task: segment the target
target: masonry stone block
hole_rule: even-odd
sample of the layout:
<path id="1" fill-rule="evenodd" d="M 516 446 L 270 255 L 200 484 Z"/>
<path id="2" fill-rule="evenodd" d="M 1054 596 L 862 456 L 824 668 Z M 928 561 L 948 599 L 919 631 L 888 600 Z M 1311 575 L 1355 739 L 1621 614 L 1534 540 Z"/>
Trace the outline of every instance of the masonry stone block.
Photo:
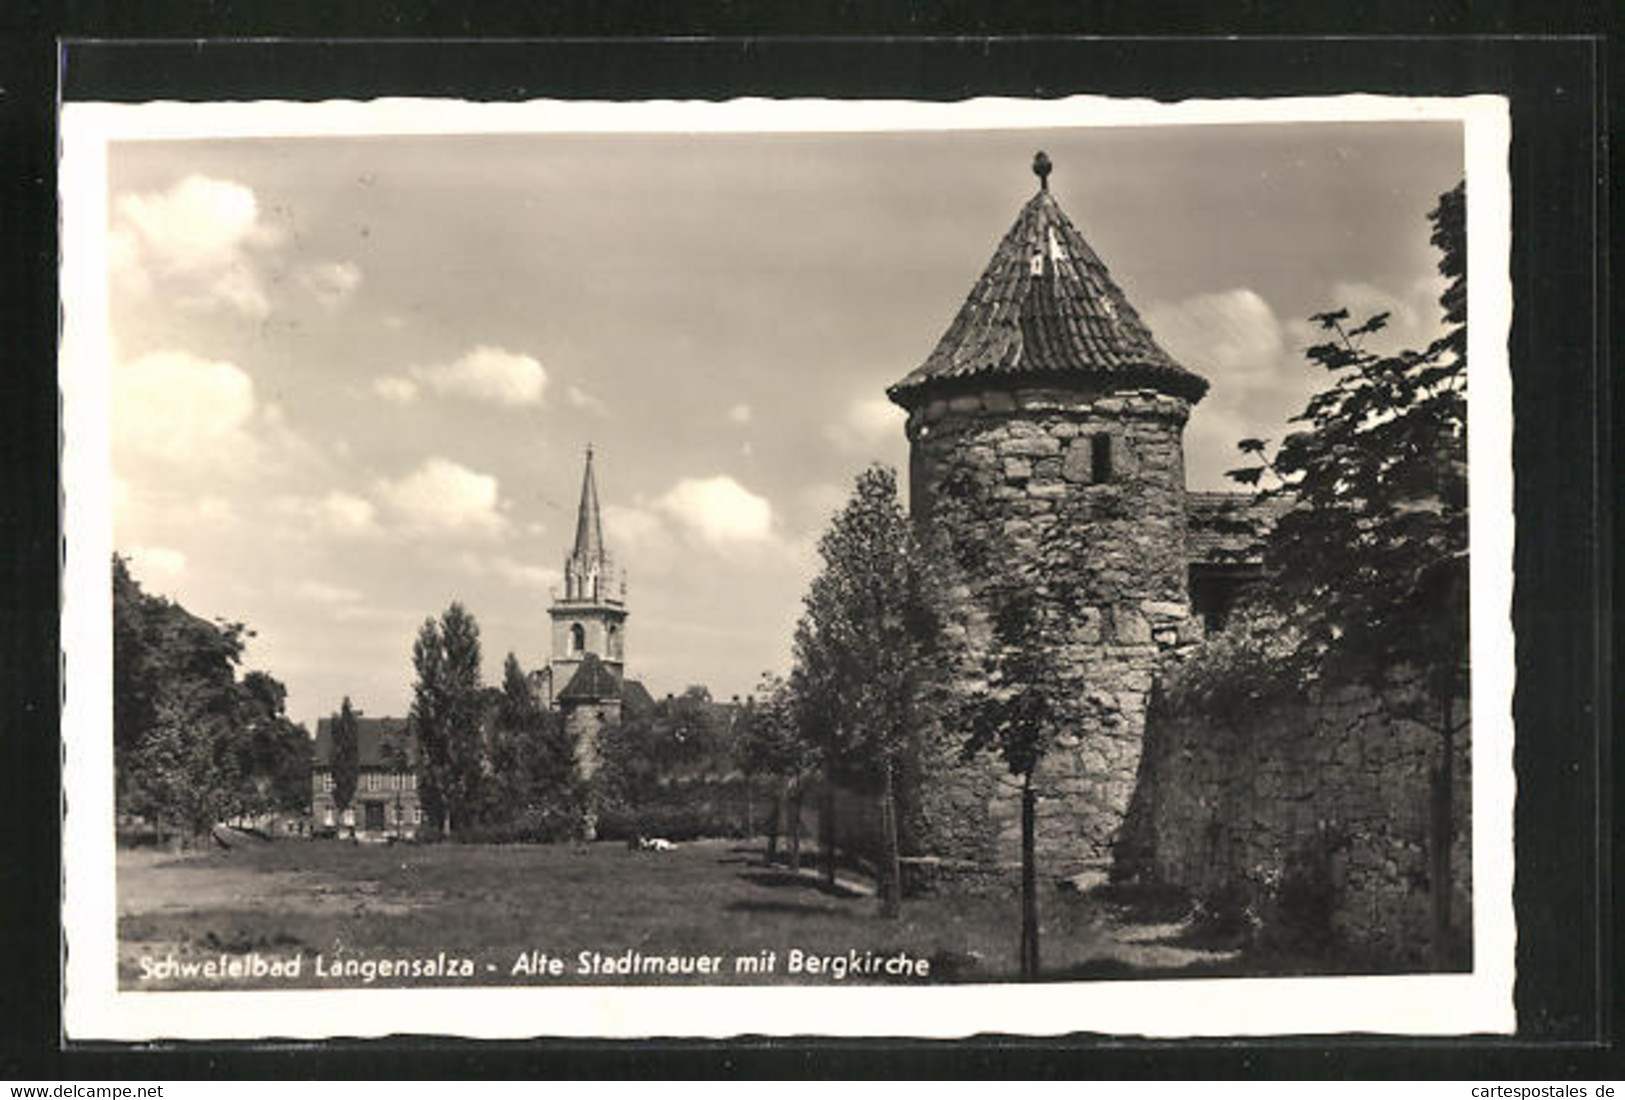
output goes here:
<path id="1" fill-rule="evenodd" d="M 987 624 L 999 590 L 1013 576 L 1064 569 L 1099 601 L 1069 615 L 1051 650 L 1066 676 L 1079 685 L 1078 718 L 1042 766 L 1055 785 L 1044 815 L 1055 825 L 1041 840 L 1040 853 L 1046 872 L 1109 858 L 1135 783 L 1148 694 L 1163 658 L 1152 624 L 1175 631 L 1161 640 L 1168 651 L 1184 640 L 1176 625 L 1189 621 L 1184 545 L 1185 493 L 1179 419 L 1161 414 L 1155 401 L 1088 395 L 1061 387 L 1013 391 L 1010 411 L 983 391 L 977 412 L 947 410 L 929 435 L 914 437 L 914 507 L 927 509 L 947 560 L 984 560 L 990 564 L 950 593 L 951 615 L 970 641 L 967 662 L 980 665 L 992 640 Z M 922 841 L 931 855 L 946 859 L 991 857 L 1014 861 L 1020 853 L 1007 845 L 1019 820 L 1018 800 L 1007 784 L 961 786 L 938 780 L 931 797 L 944 807 Z M 1098 434 L 1114 438 L 1114 481 L 1094 484 L 1089 441 Z M 982 821 L 986 830 L 946 825 L 957 798 L 971 799 L 956 816 L 966 822 Z M 1064 567 L 1054 560 L 1054 532 L 1062 532 L 1073 557 Z M 939 774 L 979 770 L 946 755 L 935 763 Z M 969 691 L 973 676 L 959 677 L 957 691 Z M 1093 690 L 1103 702 L 1085 704 L 1085 691 Z"/>

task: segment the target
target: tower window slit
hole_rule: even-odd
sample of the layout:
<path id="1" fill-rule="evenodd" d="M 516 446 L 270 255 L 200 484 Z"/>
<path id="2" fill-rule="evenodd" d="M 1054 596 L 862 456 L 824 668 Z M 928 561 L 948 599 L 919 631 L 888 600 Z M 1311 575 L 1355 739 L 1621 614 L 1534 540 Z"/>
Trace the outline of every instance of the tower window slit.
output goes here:
<path id="1" fill-rule="evenodd" d="M 1096 434 L 1091 439 L 1091 478 L 1094 483 L 1098 484 L 1110 481 L 1112 474 L 1112 456 L 1111 437 L 1106 434 Z"/>

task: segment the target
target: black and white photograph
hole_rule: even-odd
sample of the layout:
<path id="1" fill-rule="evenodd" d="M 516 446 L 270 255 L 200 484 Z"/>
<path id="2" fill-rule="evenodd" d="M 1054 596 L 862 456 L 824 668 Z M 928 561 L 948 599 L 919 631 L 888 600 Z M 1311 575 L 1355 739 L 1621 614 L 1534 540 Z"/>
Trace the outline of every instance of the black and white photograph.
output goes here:
<path id="1" fill-rule="evenodd" d="M 875 102 L 69 105 L 64 111 L 65 887 L 68 1030 L 82 1039 L 370 1035 L 415 1028 L 469 1036 L 1029 1033 L 1509 1032 L 1512 1028 L 1511 479 L 1504 100 L 1364 98 L 1157 104 L 1100 99 Z"/>

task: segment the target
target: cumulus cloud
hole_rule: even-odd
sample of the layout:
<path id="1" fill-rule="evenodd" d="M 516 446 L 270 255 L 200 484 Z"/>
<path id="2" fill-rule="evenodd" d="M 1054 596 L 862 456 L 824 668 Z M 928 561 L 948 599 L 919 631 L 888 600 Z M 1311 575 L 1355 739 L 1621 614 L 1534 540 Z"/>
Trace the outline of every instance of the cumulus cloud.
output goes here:
<path id="1" fill-rule="evenodd" d="M 563 576 L 559 570 L 499 554 L 478 554 L 465 551 L 457 556 L 456 561 L 464 571 L 472 574 L 493 576 L 512 587 L 545 592 L 562 584 Z"/>
<path id="2" fill-rule="evenodd" d="M 727 411 L 727 419 L 731 422 L 737 424 L 746 424 L 752 421 L 753 411 L 749 404 L 740 403 L 733 406 Z"/>
<path id="3" fill-rule="evenodd" d="M 127 289 L 140 293 L 162 291 L 183 307 L 203 309 L 221 308 L 256 318 L 265 317 L 271 306 L 254 264 L 253 252 L 278 244 L 282 234 L 261 220 L 258 201 L 253 190 L 239 183 L 192 174 L 165 191 L 125 194 L 116 201 L 110 255 L 115 275 Z"/>
<path id="4" fill-rule="evenodd" d="M 1403 296 L 1371 284 L 1360 282 L 1339 282 L 1334 284 L 1329 295 L 1329 301 L 1350 311 L 1350 325 L 1357 325 L 1376 313 L 1389 313 L 1386 328 L 1365 338 L 1365 347 L 1379 353 L 1390 353 L 1402 348 L 1422 348 L 1444 333 L 1438 298 L 1445 286 L 1442 277 L 1416 281 Z M 1295 335 L 1302 333 L 1302 346 L 1324 341 L 1325 335 L 1306 321 L 1297 323 Z"/>
<path id="5" fill-rule="evenodd" d="M 361 496 L 338 490 L 333 490 L 320 497 L 285 496 L 275 501 L 276 510 L 298 523 L 311 527 L 324 534 L 347 536 L 373 535 L 378 529 L 378 509 L 372 502 Z"/>
<path id="6" fill-rule="evenodd" d="M 152 352 L 131 362 L 116 365 L 113 372 L 113 429 L 115 442 L 128 452 L 172 462 L 187 460 L 226 464 L 244 459 L 253 446 L 246 430 L 256 408 L 253 381 L 245 371 L 229 362 L 205 360 L 182 350 Z"/>
<path id="7" fill-rule="evenodd" d="M 321 261 L 302 265 L 298 271 L 298 280 L 326 309 L 337 309 L 353 295 L 362 281 L 362 271 L 355 263 L 346 261 Z"/>
<path id="8" fill-rule="evenodd" d="M 1267 384 L 1278 375 L 1286 345 L 1284 329 L 1273 308 L 1252 289 L 1240 288 L 1202 294 L 1173 303 L 1154 302 L 1144 315 L 1158 342 L 1179 361 L 1207 377 L 1212 384 L 1246 385 Z"/>
<path id="9" fill-rule="evenodd" d="M 883 397 L 855 399 L 845 408 L 842 418 L 826 426 L 826 436 L 836 445 L 848 451 L 866 450 L 891 439 L 901 438 L 906 415 L 902 409 Z"/>
<path id="10" fill-rule="evenodd" d="M 413 370 L 414 376 L 438 393 L 511 406 L 538 405 L 543 400 L 548 376 L 541 363 L 533 357 L 481 344 L 451 363 Z"/>
<path id="11" fill-rule="evenodd" d="M 295 597 L 311 602 L 329 605 L 338 605 L 355 603 L 362 598 L 362 593 L 355 589 L 312 580 L 304 580 L 291 585 L 290 590 Z"/>
<path id="12" fill-rule="evenodd" d="M 375 488 L 377 497 L 406 530 L 420 533 L 493 535 L 503 529 L 505 521 L 499 509 L 499 487 L 496 477 L 472 470 L 448 459 L 436 456 L 426 460 L 414 471 L 396 480 L 380 480 Z"/>
<path id="13" fill-rule="evenodd" d="M 237 509 L 231 500 L 219 496 L 205 495 L 190 503 L 189 511 L 198 523 L 214 526 L 218 526 L 235 522 L 238 517 Z"/>
<path id="14" fill-rule="evenodd" d="M 576 408 L 603 414 L 608 413 L 608 408 L 605 402 L 576 385 L 572 384 L 567 387 L 566 395 L 571 406 Z"/>
<path id="15" fill-rule="evenodd" d="M 341 533 L 358 534 L 372 530 L 376 524 L 377 509 L 370 501 L 355 495 L 335 490 L 328 493 L 317 502 L 318 513 L 330 529 Z"/>
<path id="16" fill-rule="evenodd" d="M 687 528 L 711 544 L 763 542 L 772 536 L 772 509 L 768 500 L 748 490 L 730 477 L 719 475 L 708 478 L 685 478 L 676 483 L 658 502 L 660 509 L 675 522 Z"/>
<path id="17" fill-rule="evenodd" d="M 387 401 L 398 404 L 409 404 L 415 400 L 419 391 L 417 383 L 408 378 L 397 376 L 380 376 L 373 381 L 372 388 L 375 394 Z"/>
<path id="18" fill-rule="evenodd" d="M 1236 488 L 1224 471 L 1245 464 L 1235 445 L 1242 437 L 1259 436 L 1278 442 L 1290 431 L 1289 419 L 1303 409 L 1312 393 L 1326 382 L 1325 374 L 1305 360 L 1305 349 L 1328 338 L 1328 334 L 1305 319 L 1282 320 L 1271 304 L 1249 288 L 1234 288 L 1171 302 L 1154 302 L 1144 314 L 1159 342 L 1176 358 L 1208 379 L 1212 388 L 1193 411 L 1185 437 L 1188 480 L 1194 489 Z M 1423 280 L 1398 295 L 1368 283 L 1336 282 L 1327 293 L 1328 308 L 1347 308 L 1355 325 L 1378 311 L 1390 314 L 1387 329 L 1367 339 L 1367 347 L 1380 352 L 1425 345 L 1438 334 L 1435 280 Z"/>
<path id="19" fill-rule="evenodd" d="M 129 549 L 126 556 L 137 579 L 150 582 L 173 580 L 185 570 L 188 558 L 184 552 L 163 546 L 136 546 Z"/>
<path id="20" fill-rule="evenodd" d="M 802 564 L 804 548 L 784 538 L 777 530 L 770 502 L 726 476 L 681 479 L 654 501 L 639 500 L 630 505 L 610 504 L 604 508 L 605 536 L 612 552 L 634 572 L 642 576 L 666 574 L 698 552 L 714 552 L 727 560 L 732 568 L 770 567 L 777 570 Z"/>
<path id="21" fill-rule="evenodd" d="M 645 560 L 662 553 L 670 548 L 672 536 L 658 514 L 644 507 L 609 504 L 602 511 L 606 539 L 611 546 L 623 554 Z"/>
<path id="22" fill-rule="evenodd" d="M 556 569 L 506 558 L 498 558 L 492 564 L 497 575 L 511 585 L 543 591 L 549 590 L 562 584 L 563 578 L 562 572 Z"/>
<path id="23" fill-rule="evenodd" d="M 1212 388 L 1193 411 L 1185 436 L 1188 483 L 1196 489 L 1237 489 L 1224 472 L 1245 463 L 1235 444 L 1243 437 L 1259 435 L 1278 440 L 1285 434 L 1287 418 L 1300 410 L 1317 378 L 1303 362 L 1301 348 L 1290 326 L 1283 324 L 1272 305 L 1249 287 L 1200 294 L 1174 302 L 1155 302 L 1143 313 L 1158 342 L 1178 360 L 1207 379 Z"/>
<path id="24" fill-rule="evenodd" d="M 812 521 L 812 527 L 821 528 L 846 501 L 848 493 L 839 486 L 829 483 L 819 483 L 804 488 L 798 495 L 799 502 Z"/>

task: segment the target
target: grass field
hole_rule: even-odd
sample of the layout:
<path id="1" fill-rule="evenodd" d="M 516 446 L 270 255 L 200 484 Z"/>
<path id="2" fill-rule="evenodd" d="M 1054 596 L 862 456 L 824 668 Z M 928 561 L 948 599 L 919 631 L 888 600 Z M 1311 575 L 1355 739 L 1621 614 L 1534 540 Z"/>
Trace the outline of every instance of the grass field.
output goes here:
<path id="1" fill-rule="evenodd" d="M 120 851 L 118 863 L 120 982 L 127 989 L 702 982 L 715 984 L 1006 980 L 1015 973 L 1018 898 L 935 896 L 906 900 L 900 920 L 879 919 L 876 899 L 765 863 L 759 846 L 732 841 L 694 842 L 668 852 L 638 852 L 613 844 L 538 846 L 432 845 L 360 846 L 340 841 L 284 841 L 181 856 L 141 849 Z M 1127 920 L 1122 910 L 1074 893 L 1049 892 L 1042 900 L 1044 976 L 1070 978 L 1235 972 L 1235 954 L 1183 944 L 1180 925 Z M 650 961 L 642 974 L 579 973 L 583 952 L 621 961 L 629 950 Z M 860 971 L 863 959 L 898 955 L 928 962 L 927 975 Z M 838 964 L 791 973 L 792 950 L 807 959 L 844 957 L 847 973 L 837 977 Z M 299 959 L 297 975 L 230 973 L 228 966 L 285 966 Z M 736 958 L 767 959 L 773 957 L 772 972 L 740 970 Z"/>

